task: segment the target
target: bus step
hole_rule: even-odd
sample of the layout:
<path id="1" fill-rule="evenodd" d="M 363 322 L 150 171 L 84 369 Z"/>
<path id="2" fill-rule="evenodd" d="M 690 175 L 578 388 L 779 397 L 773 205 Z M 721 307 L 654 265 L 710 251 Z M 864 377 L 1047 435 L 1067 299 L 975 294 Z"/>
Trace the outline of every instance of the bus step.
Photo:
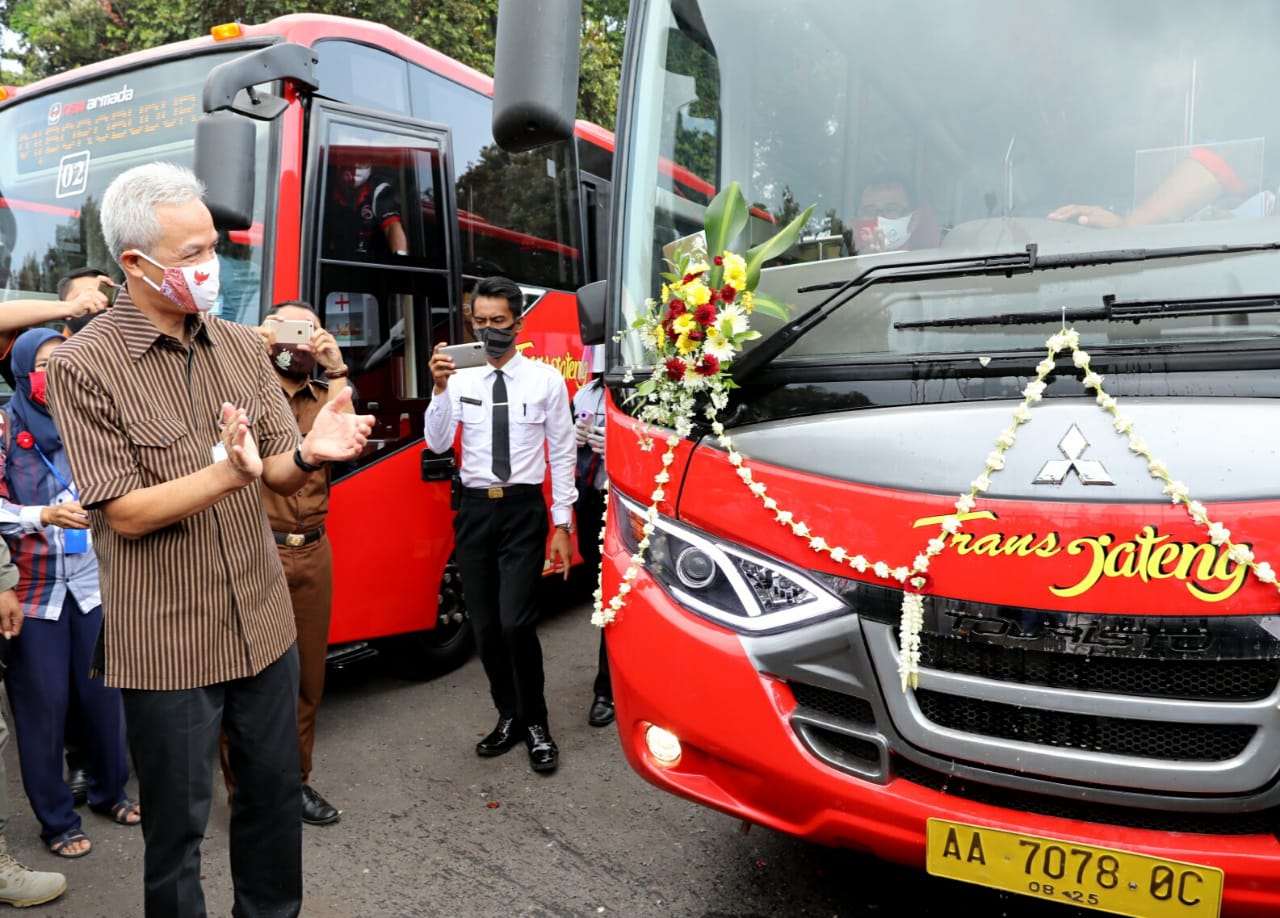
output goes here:
<path id="1" fill-rule="evenodd" d="M 330 646 L 327 650 L 326 661 L 329 668 L 338 671 L 377 656 L 379 652 L 369 642 L 358 641 L 349 643 Z"/>

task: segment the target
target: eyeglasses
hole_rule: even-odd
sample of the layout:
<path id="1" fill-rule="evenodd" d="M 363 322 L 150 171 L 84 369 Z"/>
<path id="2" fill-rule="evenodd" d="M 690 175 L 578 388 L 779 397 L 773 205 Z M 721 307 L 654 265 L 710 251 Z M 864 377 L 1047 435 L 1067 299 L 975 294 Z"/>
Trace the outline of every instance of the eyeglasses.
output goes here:
<path id="1" fill-rule="evenodd" d="M 891 219 L 897 219 L 908 215 L 911 211 L 908 204 L 892 202 L 888 202 L 881 204 L 867 204 L 859 208 L 858 215 L 860 219 L 873 219 L 879 217 L 885 217 Z"/>

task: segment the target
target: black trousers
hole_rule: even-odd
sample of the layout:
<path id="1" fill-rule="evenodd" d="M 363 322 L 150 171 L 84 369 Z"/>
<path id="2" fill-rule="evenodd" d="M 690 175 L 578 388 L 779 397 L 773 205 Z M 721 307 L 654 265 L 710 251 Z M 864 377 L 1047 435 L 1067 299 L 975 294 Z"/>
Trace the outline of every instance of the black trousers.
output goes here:
<path id="1" fill-rule="evenodd" d="M 604 506 L 604 492 L 588 485 L 580 478 L 577 483 L 578 499 L 574 506 L 578 535 L 578 549 L 583 559 L 586 573 L 593 593 L 598 579 L 601 556 L 599 542 Z M 605 640 L 606 629 L 602 628 L 600 634 L 598 667 L 593 688 L 594 695 L 612 699 L 611 682 Z"/>
<path id="2" fill-rule="evenodd" d="M 516 718 L 521 724 L 547 725 L 542 652 L 535 628 L 539 615 L 536 598 L 546 555 L 546 540 L 549 528 L 546 507 L 540 490 L 495 500 L 464 494 L 454 521 L 456 559 L 480 658 L 488 678 L 492 697 L 500 716 Z"/>
<path id="3" fill-rule="evenodd" d="M 300 914 L 302 898 L 301 787 L 296 720 L 299 668 L 296 646 L 255 676 L 188 690 L 160 691 L 123 690 L 127 733 L 138 781 L 143 817 L 145 909 L 146 918 L 204 918 L 206 911 L 200 879 L 200 850 L 210 810 L 214 764 L 218 760 L 220 730 L 226 729 L 237 787 L 232 802 L 229 838 L 234 894 L 233 915 L 239 918 L 291 918 Z"/>

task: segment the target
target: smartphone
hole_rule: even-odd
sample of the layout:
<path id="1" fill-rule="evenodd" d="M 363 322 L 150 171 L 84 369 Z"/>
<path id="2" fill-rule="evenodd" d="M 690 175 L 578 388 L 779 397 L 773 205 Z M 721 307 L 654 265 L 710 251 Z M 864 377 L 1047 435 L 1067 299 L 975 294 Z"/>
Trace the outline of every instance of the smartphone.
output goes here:
<path id="1" fill-rule="evenodd" d="M 286 344 L 309 344 L 313 335 L 314 327 L 312 322 L 304 320 L 282 320 L 275 323 L 275 336 L 277 343 Z"/>
<path id="2" fill-rule="evenodd" d="M 477 341 L 460 344 L 444 346 L 440 352 L 451 357 L 455 367 L 459 369 L 464 368 L 482 366 L 487 363 L 487 359 L 482 342 Z"/>
<path id="3" fill-rule="evenodd" d="M 107 281 L 104 281 L 99 284 L 99 290 L 106 298 L 109 305 L 113 305 L 118 294 L 120 287 Z"/>

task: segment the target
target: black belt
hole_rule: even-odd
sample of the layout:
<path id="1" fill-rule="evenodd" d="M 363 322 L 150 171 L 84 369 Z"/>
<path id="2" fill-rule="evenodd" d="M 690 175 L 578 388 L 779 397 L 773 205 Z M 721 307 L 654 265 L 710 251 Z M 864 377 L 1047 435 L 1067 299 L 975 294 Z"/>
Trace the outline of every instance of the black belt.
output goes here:
<path id="1" fill-rule="evenodd" d="M 531 496 L 535 494 L 542 495 L 542 486 L 530 484 L 513 484 L 504 486 L 497 486 L 486 488 L 463 488 L 463 495 L 469 498 L 490 500 Z"/>
<path id="2" fill-rule="evenodd" d="M 273 536 L 277 544 L 297 548 L 314 542 L 324 535 L 325 529 L 322 525 L 316 529 L 306 532 L 285 533 L 279 532 L 273 532 Z"/>

